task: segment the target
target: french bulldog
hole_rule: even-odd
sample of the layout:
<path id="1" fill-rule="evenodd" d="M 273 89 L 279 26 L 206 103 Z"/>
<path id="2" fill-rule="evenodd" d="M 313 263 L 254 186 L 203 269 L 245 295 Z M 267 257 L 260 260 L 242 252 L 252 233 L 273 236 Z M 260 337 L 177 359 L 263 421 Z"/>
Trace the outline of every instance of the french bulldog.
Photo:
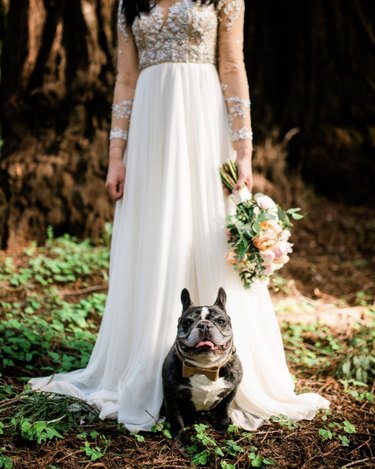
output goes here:
<path id="1" fill-rule="evenodd" d="M 225 310 L 226 296 L 224 289 L 220 287 L 215 303 L 211 306 L 193 306 L 188 289 L 183 289 L 181 295 L 183 310 L 178 322 L 176 339 L 164 361 L 162 371 L 164 399 L 164 410 L 171 427 L 172 433 L 178 443 L 182 443 L 184 435 L 184 428 L 193 424 L 197 417 L 197 413 L 209 411 L 213 426 L 219 430 L 225 430 L 230 422 L 228 410 L 242 378 L 242 366 L 233 344 L 233 335 L 230 318 Z"/>

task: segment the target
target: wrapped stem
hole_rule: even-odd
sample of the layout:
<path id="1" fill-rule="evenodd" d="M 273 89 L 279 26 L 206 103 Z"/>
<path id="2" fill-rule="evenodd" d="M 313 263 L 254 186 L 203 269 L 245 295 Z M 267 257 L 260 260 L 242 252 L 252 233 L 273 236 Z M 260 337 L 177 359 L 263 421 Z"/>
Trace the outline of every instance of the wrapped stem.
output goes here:
<path id="1" fill-rule="evenodd" d="M 232 192 L 235 185 L 236 185 L 238 178 L 238 171 L 237 166 L 235 162 L 231 160 L 226 160 L 228 161 L 224 163 L 220 169 L 221 178 L 222 182 L 226 188 Z"/>

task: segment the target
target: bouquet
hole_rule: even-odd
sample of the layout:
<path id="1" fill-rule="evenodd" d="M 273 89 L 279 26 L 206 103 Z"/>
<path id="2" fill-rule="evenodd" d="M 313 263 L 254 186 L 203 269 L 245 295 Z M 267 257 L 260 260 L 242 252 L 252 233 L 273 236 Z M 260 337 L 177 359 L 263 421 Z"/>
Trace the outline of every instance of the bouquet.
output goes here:
<path id="1" fill-rule="evenodd" d="M 291 208 L 285 211 L 268 196 L 261 193 L 251 194 L 246 186 L 233 194 L 233 188 L 236 184 L 238 179 L 237 165 L 234 161 L 228 160 L 220 169 L 221 178 L 224 185 L 231 193 L 230 197 L 236 206 L 236 213 L 227 218 L 229 252 L 227 256 L 227 262 L 233 265 L 235 269 L 239 274 L 245 288 L 249 288 L 256 279 L 268 280 L 273 273 L 284 266 L 289 260 L 289 255 L 292 251 L 293 245 L 289 241 L 293 224 L 290 219 L 298 220 L 304 217 L 299 213 L 301 208 Z"/>

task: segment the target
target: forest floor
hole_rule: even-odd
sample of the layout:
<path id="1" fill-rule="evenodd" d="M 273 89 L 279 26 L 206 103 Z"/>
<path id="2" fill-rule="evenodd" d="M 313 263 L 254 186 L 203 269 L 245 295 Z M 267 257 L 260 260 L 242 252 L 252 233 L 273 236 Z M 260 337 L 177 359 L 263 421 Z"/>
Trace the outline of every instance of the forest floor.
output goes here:
<path id="1" fill-rule="evenodd" d="M 265 467 L 306 469 L 321 468 L 369 468 L 375 466 L 374 347 L 375 295 L 375 210 L 362 207 L 349 207 L 312 196 L 308 202 L 308 216 L 296 226 L 293 237 L 295 251 L 291 261 L 273 281 L 271 292 L 282 329 L 287 360 L 299 391 L 317 391 L 331 401 L 330 411 L 322 411 L 313 421 L 292 422 L 283 416 L 277 416 L 254 432 L 244 432 L 230 425 L 227 434 L 220 434 L 204 423 L 195 425 L 190 431 L 191 443 L 188 447 L 189 458 L 185 458 L 174 448 L 167 424 L 156 424 L 153 433 L 132 434 L 112 420 L 101 421 L 90 407 L 69 398 L 48 399 L 44 394 L 30 393 L 25 382 L 32 376 L 84 367 L 90 354 L 104 305 L 107 282 L 109 233 L 104 233 L 100 243 L 93 245 L 87 240 L 80 242 L 68 236 L 55 239 L 51 230 L 44 246 L 31 243 L 15 252 L 0 252 L 0 453 L 0 467 L 64 469 L 85 468 L 187 468 L 191 466 L 230 469 L 234 468 Z"/>

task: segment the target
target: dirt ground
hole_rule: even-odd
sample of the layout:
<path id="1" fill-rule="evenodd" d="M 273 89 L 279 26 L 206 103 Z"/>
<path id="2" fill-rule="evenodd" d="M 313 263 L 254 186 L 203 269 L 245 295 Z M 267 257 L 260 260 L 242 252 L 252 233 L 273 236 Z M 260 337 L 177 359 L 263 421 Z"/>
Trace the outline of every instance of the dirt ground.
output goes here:
<path id="1" fill-rule="evenodd" d="M 282 272 L 283 277 L 293 279 L 298 290 L 305 295 L 312 298 L 327 298 L 331 302 L 357 304 L 364 300 L 370 303 L 374 301 L 375 293 L 375 209 L 368 207 L 351 207 L 314 196 L 307 198 L 306 215 L 303 220 L 295 224 L 293 233 L 294 251 L 290 262 L 285 267 Z"/>

